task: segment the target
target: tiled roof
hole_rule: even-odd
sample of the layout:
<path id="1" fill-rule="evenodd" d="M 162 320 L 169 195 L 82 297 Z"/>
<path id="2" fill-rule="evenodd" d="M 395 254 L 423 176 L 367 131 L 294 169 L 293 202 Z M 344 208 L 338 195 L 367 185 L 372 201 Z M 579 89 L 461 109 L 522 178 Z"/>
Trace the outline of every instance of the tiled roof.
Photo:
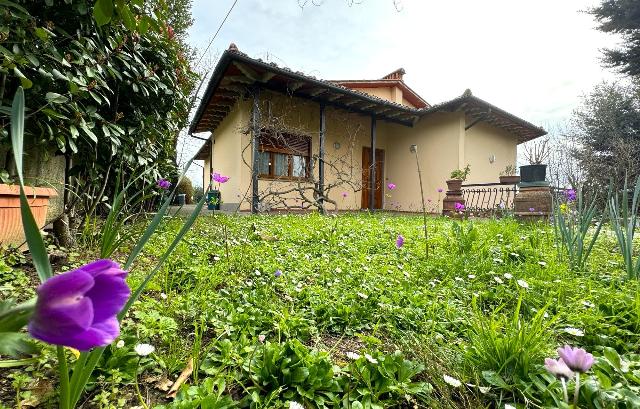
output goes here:
<path id="1" fill-rule="evenodd" d="M 251 92 L 252 86 L 257 85 L 264 88 L 323 103 L 357 113 L 374 116 L 379 119 L 411 126 L 422 117 L 438 111 L 465 110 L 472 118 L 488 114 L 482 111 L 483 106 L 493 112 L 491 119 L 494 125 L 509 129 L 518 136 L 519 141 L 529 140 L 546 133 L 543 129 L 535 126 L 468 93 L 452 100 L 440 104 L 419 109 L 413 108 L 346 87 L 336 82 L 324 80 L 273 63 L 250 57 L 231 44 L 229 48 L 223 53 L 209 81 L 207 88 L 189 129 L 189 133 L 213 131 L 227 115 L 237 100 Z M 389 75 L 399 74 L 401 69 L 395 71 Z"/>

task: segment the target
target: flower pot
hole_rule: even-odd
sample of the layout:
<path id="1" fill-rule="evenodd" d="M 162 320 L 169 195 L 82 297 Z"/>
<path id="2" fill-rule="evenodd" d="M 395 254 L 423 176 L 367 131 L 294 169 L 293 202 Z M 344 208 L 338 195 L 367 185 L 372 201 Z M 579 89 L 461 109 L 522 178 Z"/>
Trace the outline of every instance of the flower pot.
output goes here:
<path id="1" fill-rule="evenodd" d="M 460 179 L 451 179 L 446 181 L 447 185 L 448 191 L 452 192 L 456 192 L 461 190 L 463 181 Z"/>
<path id="2" fill-rule="evenodd" d="M 499 176 L 500 185 L 501 184 L 512 185 L 520 182 L 521 178 L 519 175 L 508 175 L 504 176 Z"/>
<path id="3" fill-rule="evenodd" d="M 0 244 L 6 245 L 21 246 L 21 249 L 26 249 L 24 231 L 22 223 L 20 204 L 19 185 L 12 185 L 0 184 Z M 25 187 L 25 191 L 30 208 L 37 225 L 41 228 L 45 225 L 48 207 L 50 198 L 57 196 L 57 192 L 53 188 L 29 187 Z"/>
<path id="4" fill-rule="evenodd" d="M 546 172 L 547 164 L 540 164 L 538 165 L 530 165 L 520 166 L 520 172 L 521 182 L 528 183 L 540 182 L 544 182 L 546 178 Z"/>
<path id="5" fill-rule="evenodd" d="M 221 198 L 221 192 L 218 190 L 211 190 L 207 192 L 207 206 L 208 210 L 220 210 Z"/>

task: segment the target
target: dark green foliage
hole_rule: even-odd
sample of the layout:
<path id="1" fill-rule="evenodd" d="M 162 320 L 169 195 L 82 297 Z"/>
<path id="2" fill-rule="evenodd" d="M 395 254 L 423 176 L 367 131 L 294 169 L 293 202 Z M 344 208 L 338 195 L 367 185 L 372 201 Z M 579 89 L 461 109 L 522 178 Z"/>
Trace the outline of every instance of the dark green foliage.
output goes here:
<path id="1" fill-rule="evenodd" d="M 618 69 L 622 72 L 637 77 L 640 73 L 640 3 L 635 0 L 603 0 L 601 4 L 590 11 L 596 18 L 600 24 L 598 29 L 604 32 L 622 35 L 623 43 L 618 49 L 609 49 L 605 50 L 605 62 L 609 65 Z"/>
<path id="2" fill-rule="evenodd" d="M 633 179 L 640 175 L 640 85 L 636 83 L 625 85 L 618 83 L 601 83 L 589 94 L 584 97 L 581 107 L 575 111 L 573 121 L 573 131 L 580 146 L 576 154 L 583 174 L 587 196 L 597 195 L 603 197 L 612 178 L 617 186 L 622 186 L 626 175 Z"/>
<path id="3" fill-rule="evenodd" d="M 186 204 L 190 204 L 193 203 L 195 194 L 194 189 L 192 183 L 190 179 L 185 176 L 178 184 L 176 191 L 176 194 L 186 194 Z M 199 197 L 202 198 L 202 196 Z"/>
<path id="4" fill-rule="evenodd" d="M 28 119 L 25 124 L 25 144 L 64 155 L 68 158 L 69 187 L 74 192 L 67 201 L 67 212 L 74 204 L 91 211 L 93 201 L 109 196 L 115 189 L 114 169 L 121 168 L 123 181 L 147 168 L 156 165 L 156 169 L 137 182 L 138 187 L 151 185 L 160 176 L 175 177 L 175 143 L 179 129 L 186 124 L 190 101 L 189 96 L 195 81 L 182 46 L 168 34 L 166 23 L 158 15 L 143 13 L 143 1 L 124 2 L 75 0 L 70 1 L 15 0 L 7 3 L 0 12 L 0 77 L 2 84 L 0 95 L 3 108 L 9 105 L 9 99 L 20 84 L 24 87 Z M 0 128 L 0 144 L 9 144 L 7 126 Z M 0 123 L 6 124 L 8 117 L 6 110 L 0 108 Z M 103 194 L 99 194 L 103 184 L 107 184 Z"/>

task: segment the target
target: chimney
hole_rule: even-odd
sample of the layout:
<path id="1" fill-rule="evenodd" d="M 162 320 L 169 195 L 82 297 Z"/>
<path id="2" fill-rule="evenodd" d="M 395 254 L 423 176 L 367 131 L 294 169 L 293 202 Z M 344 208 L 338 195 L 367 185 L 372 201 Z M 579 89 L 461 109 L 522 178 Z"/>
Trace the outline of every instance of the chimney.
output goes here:
<path id="1" fill-rule="evenodd" d="M 381 79 L 398 80 L 403 81 L 403 77 L 406 72 L 403 68 L 400 68 L 386 75 Z"/>

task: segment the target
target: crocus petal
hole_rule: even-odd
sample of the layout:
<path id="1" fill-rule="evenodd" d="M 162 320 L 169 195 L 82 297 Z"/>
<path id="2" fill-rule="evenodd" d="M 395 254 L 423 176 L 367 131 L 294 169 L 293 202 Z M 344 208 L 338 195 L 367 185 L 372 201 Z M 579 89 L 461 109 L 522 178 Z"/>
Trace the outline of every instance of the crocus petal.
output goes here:
<path id="1" fill-rule="evenodd" d="M 93 276 L 79 269 L 49 278 L 37 288 L 38 300 L 56 300 L 71 297 L 83 296 L 94 284 Z"/>
<path id="2" fill-rule="evenodd" d="M 55 302 L 48 303 L 39 299 L 34 315 L 29 324 L 29 331 L 33 337 L 48 342 L 52 339 L 58 336 L 64 336 L 69 333 L 82 332 L 89 328 L 93 321 L 93 306 L 90 299 L 86 297 L 79 297 L 77 298 L 65 298 L 63 302 L 59 299 L 52 300 Z"/>
<path id="3" fill-rule="evenodd" d="M 124 277 L 126 278 L 127 272 L 121 270 L 119 264 L 111 260 L 107 259 L 100 259 L 83 266 L 78 269 L 86 272 L 90 274 L 94 277 L 101 274 L 114 275 Z"/>
<path id="4" fill-rule="evenodd" d="M 55 343 L 58 344 L 72 347 L 82 351 L 86 351 L 96 347 L 106 346 L 114 341 L 119 335 L 119 324 L 116 318 L 114 317 L 95 324 L 85 332 L 76 334 L 68 339 Z"/>
<path id="5" fill-rule="evenodd" d="M 130 290 L 123 278 L 111 275 L 103 274 L 95 278 L 95 285 L 91 290 L 87 292 L 86 297 L 90 298 L 94 307 L 94 321 L 99 322 L 114 316 L 121 311 L 130 295 Z"/>

